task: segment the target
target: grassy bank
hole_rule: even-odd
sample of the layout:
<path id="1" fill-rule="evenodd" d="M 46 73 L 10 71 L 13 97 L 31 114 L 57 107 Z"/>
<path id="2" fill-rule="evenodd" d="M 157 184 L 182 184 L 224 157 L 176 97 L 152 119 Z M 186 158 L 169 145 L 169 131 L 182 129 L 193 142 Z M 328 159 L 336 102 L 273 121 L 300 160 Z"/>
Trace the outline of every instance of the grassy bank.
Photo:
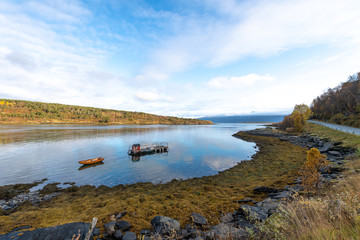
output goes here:
<path id="1" fill-rule="evenodd" d="M 307 123 L 305 129 L 306 132 L 323 138 L 327 138 L 335 142 L 342 141 L 344 146 L 352 147 L 357 149 L 357 156 L 349 158 L 345 165 L 344 178 L 339 181 L 331 182 L 320 188 L 316 194 L 310 197 L 304 196 L 300 196 L 294 201 L 286 204 L 282 207 L 280 212 L 268 219 L 262 227 L 264 232 L 268 238 L 277 239 L 359 239 L 360 233 L 360 200 L 359 196 L 360 190 L 360 159 L 359 155 L 360 143 L 360 137 L 355 135 L 338 131 L 311 123 Z"/>
<path id="2" fill-rule="evenodd" d="M 237 201 L 247 196 L 258 201 L 263 199 L 267 196 L 252 193 L 252 189 L 259 186 L 281 188 L 293 182 L 296 177 L 299 168 L 306 159 L 306 150 L 275 138 L 249 135 L 241 131 L 237 136 L 249 141 L 256 142 L 260 150 L 251 161 L 245 161 L 230 169 L 213 176 L 192 179 L 181 181 L 174 180 L 165 184 L 138 183 L 126 186 L 118 186 L 111 188 L 86 186 L 69 188 L 60 195 L 49 201 L 41 204 L 37 207 L 26 204 L 13 213 L 0 216 L 0 233 L 5 233 L 16 227 L 24 225 L 30 225 L 37 228 L 79 221 L 91 222 L 93 217 L 99 217 L 98 227 L 109 221 L 109 215 L 124 211 L 129 213 L 123 218 L 133 224 L 135 231 L 151 228 L 150 221 L 155 215 L 165 215 L 179 220 L 182 225 L 190 222 L 190 216 L 191 212 L 197 212 L 205 216 L 211 225 L 216 225 L 221 214 L 233 211 L 239 207 Z"/>
<path id="3" fill-rule="evenodd" d="M 321 138 L 327 138 L 334 142 L 340 142 L 344 143 L 342 145 L 346 147 L 351 147 L 360 150 L 360 137 L 356 135 L 348 133 L 343 132 L 323 126 L 320 125 L 307 122 L 305 126 L 305 132 L 318 136 Z"/>
<path id="4" fill-rule="evenodd" d="M 211 124 L 213 122 L 196 119 L 182 118 L 156 115 L 139 112 L 123 111 L 88 107 L 50 103 L 46 103 L 20 100 L 0 99 L 0 124 L 13 124 L 17 123 L 36 124 L 46 123 L 61 124 L 119 124 L 124 125 L 147 124 L 180 124 L 194 125 L 203 124 Z"/>

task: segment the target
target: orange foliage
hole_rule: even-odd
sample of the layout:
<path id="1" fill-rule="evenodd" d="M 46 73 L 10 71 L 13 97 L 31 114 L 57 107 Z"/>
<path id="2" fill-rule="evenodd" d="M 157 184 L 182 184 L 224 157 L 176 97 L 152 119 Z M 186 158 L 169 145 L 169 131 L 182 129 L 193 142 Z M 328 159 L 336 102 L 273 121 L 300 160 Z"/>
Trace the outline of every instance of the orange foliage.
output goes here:
<path id="1" fill-rule="evenodd" d="M 300 104 L 295 106 L 293 111 L 291 115 L 289 115 L 285 116 L 282 122 L 280 122 L 279 126 L 280 130 L 285 130 L 289 132 L 295 132 L 299 133 L 303 131 L 306 120 L 311 116 L 312 116 L 312 112 L 308 106 L 304 104 Z"/>
<path id="2" fill-rule="evenodd" d="M 320 170 L 327 170 L 329 162 L 327 160 L 325 155 L 321 154 L 319 150 L 315 148 L 311 148 L 311 149 L 307 151 L 307 160 L 304 165 L 303 169 L 300 172 L 302 181 L 302 185 L 304 186 L 307 191 L 311 189 L 316 188 L 318 184 L 320 181 Z"/>

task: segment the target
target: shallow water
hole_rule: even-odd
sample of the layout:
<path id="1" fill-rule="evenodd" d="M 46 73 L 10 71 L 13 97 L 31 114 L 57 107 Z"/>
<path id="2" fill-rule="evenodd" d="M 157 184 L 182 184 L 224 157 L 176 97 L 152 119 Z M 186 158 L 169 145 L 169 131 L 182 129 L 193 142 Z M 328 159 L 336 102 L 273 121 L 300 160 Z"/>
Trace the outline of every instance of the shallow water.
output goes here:
<path id="1" fill-rule="evenodd" d="M 66 125 L 0 125 L 0 185 L 20 183 L 27 183 L 46 178 L 51 182 L 74 182 L 78 185 L 92 184 L 96 186 L 103 185 L 112 186 L 120 184 L 128 184 L 138 182 L 167 182 L 173 179 L 184 179 L 212 175 L 229 168 L 244 160 L 248 160 L 256 151 L 254 144 L 232 137 L 233 134 L 241 130 L 249 130 L 262 126 L 259 124 L 219 124 L 203 126 L 166 126 L 162 125 L 142 126 L 100 126 Z M 149 155 L 141 157 L 139 161 L 132 161 L 131 157 L 127 155 L 128 147 L 134 143 L 150 143 L 153 142 L 169 142 L 169 153 Z M 104 163 L 85 168 L 77 162 L 79 161 L 99 156 L 105 157 Z"/>

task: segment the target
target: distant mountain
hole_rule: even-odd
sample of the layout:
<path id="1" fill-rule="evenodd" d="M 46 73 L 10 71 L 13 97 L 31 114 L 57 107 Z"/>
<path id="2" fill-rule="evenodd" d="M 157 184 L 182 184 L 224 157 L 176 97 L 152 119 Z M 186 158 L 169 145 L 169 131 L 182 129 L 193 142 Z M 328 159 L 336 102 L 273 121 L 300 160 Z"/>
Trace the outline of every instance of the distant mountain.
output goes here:
<path id="1" fill-rule="evenodd" d="M 49 123 L 64 123 L 87 124 L 108 124 L 135 125 L 148 124 L 189 125 L 212 124 L 212 122 L 203 120 L 163 116 L 138 112 L 123 111 L 88 107 L 50 103 L 35 102 L 22 100 L 0 99 L 0 123 L 28 123 L 32 124 Z"/>
<path id="2" fill-rule="evenodd" d="M 263 114 L 265 115 L 245 115 L 225 116 L 214 116 L 198 118 L 202 120 L 207 120 L 211 121 L 215 123 L 250 123 L 271 122 L 278 122 L 282 121 L 285 115 L 286 114 L 280 115 L 267 115 Z"/>

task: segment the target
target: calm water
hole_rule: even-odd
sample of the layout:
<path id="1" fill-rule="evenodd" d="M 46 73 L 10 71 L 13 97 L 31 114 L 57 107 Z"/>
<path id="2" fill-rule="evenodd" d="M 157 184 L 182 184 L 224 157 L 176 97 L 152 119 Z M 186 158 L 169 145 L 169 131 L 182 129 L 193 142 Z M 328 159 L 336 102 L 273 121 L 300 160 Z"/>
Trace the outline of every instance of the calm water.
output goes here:
<path id="1" fill-rule="evenodd" d="M 244 160 L 248 160 L 255 152 L 255 144 L 243 141 L 231 136 L 238 131 L 252 129 L 262 126 L 258 124 L 220 124 L 211 126 L 103 126 L 57 125 L 0 125 L 0 185 L 31 182 L 45 178 L 49 178 L 49 182 L 74 182 L 78 185 L 90 184 L 98 186 L 103 184 L 109 186 L 139 182 L 151 182 L 156 183 L 169 181 L 173 179 L 184 179 L 212 175 L 229 168 Z M 127 154 L 128 147 L 134 143 L 150 143 L 153 142 L 169 142 L 169 153 L 143 156 L 139 161 L 133 161 Z M 99 156 L 105 157 L 104 163 L 86 168 L 82 168 L 78 161 Z"/>

